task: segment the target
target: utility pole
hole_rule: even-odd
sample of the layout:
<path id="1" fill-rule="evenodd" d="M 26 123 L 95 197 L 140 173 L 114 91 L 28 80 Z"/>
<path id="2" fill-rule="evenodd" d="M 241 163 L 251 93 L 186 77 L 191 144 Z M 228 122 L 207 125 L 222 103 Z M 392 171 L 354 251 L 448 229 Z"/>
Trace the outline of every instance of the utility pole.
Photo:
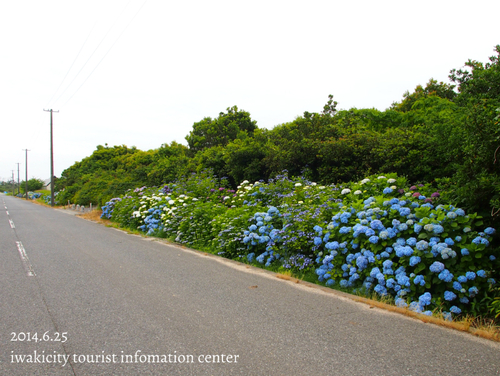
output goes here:
<path id="1" fill-rule="evenodd" d="M 14 197 L 15 195 L 15 185 L 14 174 L 14 170 L 10 170 L 12 171 L 12 191 Z"/>
<path id="2" fill-rule="evenodd" d="M 23 149 L 25 152 L 25 188 L 26 200 L 28 200 L 28 151 L 31 151 L 27 149 Z"/>
<path id="3" fill-rule="evenodd" d="M 50 112 L 50 144 L 51 164 L 51 206 L 54 206 L 54 174 L 53 147 L 53 112 L 58 112 L 60 111 L 46 110 L 43 111 Z"/>
<path id="4" fill-rule="evenodd" d="M 19 174 L 19 164 L 21 163 L 17 163 L 18 167 L 18 174 L 17 172 L 18 180 L 18 184 L 17 182 L 18 190 L 18 194 L 20 194 L 20 189 Z"/>

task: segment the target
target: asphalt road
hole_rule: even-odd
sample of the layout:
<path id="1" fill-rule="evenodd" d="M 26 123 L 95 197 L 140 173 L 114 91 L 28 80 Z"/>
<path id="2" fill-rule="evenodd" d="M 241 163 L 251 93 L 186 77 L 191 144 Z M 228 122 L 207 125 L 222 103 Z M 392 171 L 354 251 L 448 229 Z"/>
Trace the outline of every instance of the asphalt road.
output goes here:
<path id="1" fill-rule="evenodd" d="M 0 194 L 0 375 L 352 375 L 500 375 L 500 344 L 375 308 L 324 291 L 281 280 L 270 274 L 216 257 L 132 235 L 85 220 L 61 210 L 55 210 Z"/>

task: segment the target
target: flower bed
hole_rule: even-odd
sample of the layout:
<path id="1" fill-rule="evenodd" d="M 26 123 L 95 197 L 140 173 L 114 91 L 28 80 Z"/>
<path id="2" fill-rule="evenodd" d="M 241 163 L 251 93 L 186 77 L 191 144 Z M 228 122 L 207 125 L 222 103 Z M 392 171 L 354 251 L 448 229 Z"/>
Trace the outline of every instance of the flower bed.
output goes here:
<path id="1" fill-rule="evenodd" d="M 392 174 L 385 176 L 371 176 L 359 182 L 336 186 L 321 186 L 301 178 L 291 180 L 285 174 L 267 183 L 244 181 L 235 192 L 218 186 L 215 180 L 206 175 L 192 176 L 184 181 L 166 186 L 161 189 L 143 187 L 129 192 L 123 197 L 111 200 L 103 209 L 103 214 L 124 226 L 139 229 L 150 235 L 165 237 L 186 245 L 248 262 L 300 272 L 314 272 L 319 283 L 362 293 L 393 297 L 397 305 L 430 315 L 434 311 L 441 311 L 448 319 L 454 314 L 471 311 L 472 303 L 484 296 L 496 285 L 495 274 L 498 267 L 497 252 L 490 245 L 495 230 L 490 227 L 484 228 L 482 219 L 475 214 L 467 214 L 461 209 L 441 202 L 440 194 L 427 185 L 409 186 L 404 178 Z"/>

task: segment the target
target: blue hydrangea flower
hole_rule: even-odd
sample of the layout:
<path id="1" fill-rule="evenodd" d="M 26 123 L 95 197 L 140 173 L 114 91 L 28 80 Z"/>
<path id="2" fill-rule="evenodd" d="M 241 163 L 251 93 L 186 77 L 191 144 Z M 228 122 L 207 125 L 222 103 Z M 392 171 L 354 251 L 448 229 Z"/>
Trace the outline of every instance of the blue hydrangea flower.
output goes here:
<path id="1" fill-rule="evenodd" d="M 403 207 L 399 209 L 399 214 L 404 217 L 409 216 L 407 215 L 411 214 L 411 209 L 406 207 Z"/>
<path id="2" fill-rule="evenodd" d="M 418 256 L 412 256 L 410 259 L 410 266 L 412 266 L 412 267 L 416 265 L 421 262 L 421 258 Z"/>
<path id="3" fill-rule="evenodd" d="M 415 285 L 425 286 L 425 280 L 423 275 L 417 275 L 414 279 L 413 281 Z"/>
<path id="4" fill-rule="evenodd" d="M 417 250 L 422 251 L 428 248 L 429 247 L 429 243 L 427 241 L 423 240 L 422 240 L 417 243 L 416 242 L 416 246 Z"/>
<path id="5" fill-rule="evenodd" d="M 403 286 L 410 287 L 410 278 L 402 273 L 396 275 L 396 279 L 399 285 Z"/>
<path id="6" fill-rule="evenodd" d="M 431 299 L 432 297 L 430 293 L 428 292 L 426 292 L 419 297 L 419 301 L 422 306 L 426 306 L 430 304 L 431 304 Z"/>
<path id="7" fill-rule="evenodd" d="M 478 288 L 476 286 L 472 286 L 474 287 L 469 288 L 468 293 L 469 291 L 469 295 L 471 298 L 477 295 L 478 291 Z"/>
<path id="8" fill-rule="evenodd" d="M 413 237 L 411 237 L 406 240 L 406 244 L 413 247 L 414 246 L 416 245 L 417 241 L 417 239 Z"/>
<path id="9" fill-rule="evenodd" d="M 393 278 L 389 278 L 386 282 L 387 289 L 388 288 L 392 288 L 394 287 L 396 282 Z"/>
<path id="10" fill-rule="evenodd" d="M 430 265 L 429 269 L 431 272 L 438 273 L 442 272 L 444 269 L 444 264 L 440 262 L 436 261 L 434 263 Z"/>
<path id="11" fill-rule="evenodd" d="M 460 314 L 461 313 L 461 309 L 455 306 L 453 306 L 450 308 L 450 312 L 457 314 Z"/>
<path id="12" fill-rule="evenodd" d="M 436 224 L 435 224 L 433 228 L 433 232 L 436 234 L 439 234 L 444 232 L 444 230 L 443 226 Z"/>
<path id="13" fill-rule="evenodd" d="M 494 228 L 490 227 L 489 227 L 485 229 L 484 232 L 489 235 L 493 235 L 496 231 Z"/>
<path id="14" fill-rule="evenodd" d="M 476 272 L 477 276 L 482 278 L 486 278 L 486 274 L 484 270 L 480 270 Z"/>
<path id="15" fill-rule="evenodd" d="M 458 282 L 462 283 L 466 283 L 468 280 L 466 276 L 460 276 L 457 278 Z"/>
<path id="16" fill-rule="evenodd" d="M 370 273 L 370 277 L 375 278 L 376 278 L 377 274 L 381 273 L 380 272 L 380 269 L 378 267 L 374 267 L 371 271 Z M 389 261 L 391 260 L 386 260 Z"/>
<path id="17" fill-rule="evenodd" d="M 446 244 L 450 246 L 454 245 L 454 243 L 453 239 L 449 238 L 446 238 L 445 241 Z"/>
<path id="18" fill-rule="evenodd" d="M 453 274 L 448 271 L 450 270 L 444 269 L 438 276 L 439 279 L 445 282 L 451 282 L 453 278 Z"/>
<path id="19" fill-rule="evenodd" d="M 344 226 L 340 228 L 339 233 L 342 234 L 346 234 L 350 232 L 351 231 L 351 227 Z"/>
<path id="20" fill-rule="evenodd" d="M 404 308 L 408 307 L 408 305 L 405 300 L 401 298 L 397 298 L 395 301 L 395 305 L 398 307 Z"/>
<path id="21" fill-rule="evenodd" d="M 467 297 L 463 297 L 459 299 L 460 302 L 464 304 L 468 304 L 469 303 L 469 299 Z"/>
<path id="22" fill-rule="evenodd" d="M 454 300 L 455 298 L 456 300 L 457 295 L 454 293 L 450 291 L 445 291 L 444 296 L 445 300 L 450 301 Z"/>
<path id="23" fill-rule="evenodd" d="M 370 227 L 374 230 L 384 230 L 385 228 L 380 220 L 374 220 L 370 223 Z"/>
<path id="24" fill-rule="evenodd" d="M 365 256 L 361 256 L 356 259 L 356 264 L 360 271 L 365 269 L 368 265 L 368 260 Z"/>
<path id="25" fill-rule="evenodd" d="M 386 287 L 380 284 L 379 283 L 376 287 L 375 285 L 374 291 L 378 293 L 378 294 L 383 296 L 388 294 L 387 291 Z"/>
<path id="26" fill-rule="evenodd" d="M 466 272 L 466 275 L 465 275 L 468 280 L 474 280 L 476 278 L 476 274 L 474 272 L 470 271 L 471 272 Z"/>
<path id="27" fill-rule="evenodd" d="M 496 259 L 497 258 L 493 255 L 490 255 L 489 257 L 490 261 L 495 261 Z"/>
<path id="28" fill-rule="evenodd" d="M 490 278 L 486 281 L 489 283 L 493 285 L 497 283 L 496 282 L 494 278 Z"/>
<path id="29" fill-rule="evenodd" d="M 379 239 L 377 236 L 374 235 L 372 236 L 368 239 L 370 242 L 370 243 L 375 244 L 377 244 Z"/>
<path id="30" fill-rule="evenodd" d="M 393 189 L 389 188 L 391 187 L 386 187 L 383 191 L 384 194 L 389 194 L 393 192 Z"/>
<path id="31" fill-rule="evenodd" d="M 457 216 L 458 215 L 454 212 L 451 212 L 451 211 L 447 213 L 447 217 L 451 219 L 455 219 Z"/>
<path id="32" fill-rule="evenodd" d="M 375 235 L 375 231 L 373 229 L 369 228 L 365 231 L 365 235 L 368 237 L 372 237 L 371 236 Z"/>

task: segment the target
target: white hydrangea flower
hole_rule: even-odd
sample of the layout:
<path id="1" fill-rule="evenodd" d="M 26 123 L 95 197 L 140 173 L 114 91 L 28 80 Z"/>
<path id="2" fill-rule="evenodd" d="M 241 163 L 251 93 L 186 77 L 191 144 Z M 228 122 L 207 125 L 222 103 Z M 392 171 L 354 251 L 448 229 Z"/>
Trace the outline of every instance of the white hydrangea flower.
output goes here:
<path id="1" fill-rule="evenodd" d="M 297 183 L 296 182 L 295 187 L 299 187 L 303 185 L 301 183 Z"/>
<path id="2" fill-rule="evenodd" d="M 303 204 L 303 201 L 298 201 L 298 204 Z"/>
<path id="3" fill-rule="evenodd" d="M 361 190 L 357 190 L 353 193 L 356 195 L 362 194 L 362 191 Z"/>
<path id="4" fill-rule="evenodd" d="M 342 190 L 341 193 L 342 194 L 347 194 L 351 192 L 351 190 L 347 188 L 346 188 Z"/>
<path id="5" fill-rule="evenodd" d="M 391 184 L 396 182 L 396 179 L 390 178 L 392 179 L 388 179 L 387 182 L 389 184 Z"/>
<path id="6" fill-rule="evenodd" d="M 369 180 L 371 179 L 365 178 L 367 179 L 364 179 L 359 183 L 364 184 L 365 184 L 371 181 Z"/>
<path id="7" fill-rule="evenodd" d="M 175 204 L 175 200 L 170 200 L 169 199 L 168 204 L 171 205 Z"/>
<path id="8" fill-rule="evenodd" d="M 409 197 L 413 194 L 410 192 L 409 192 L 405 193 L 406 198 L 407 197 Z"/>
<path id="9" fill-rule="evenodd" d="M 386 177 L 384 176 L 379 176 L 378 179 L 386 179 Z"/>
<path id="10" fill-rule="evenodd" d="M 390 187 L 390 188 L 394 190 L 398 188 L 394 185 Z"/>

